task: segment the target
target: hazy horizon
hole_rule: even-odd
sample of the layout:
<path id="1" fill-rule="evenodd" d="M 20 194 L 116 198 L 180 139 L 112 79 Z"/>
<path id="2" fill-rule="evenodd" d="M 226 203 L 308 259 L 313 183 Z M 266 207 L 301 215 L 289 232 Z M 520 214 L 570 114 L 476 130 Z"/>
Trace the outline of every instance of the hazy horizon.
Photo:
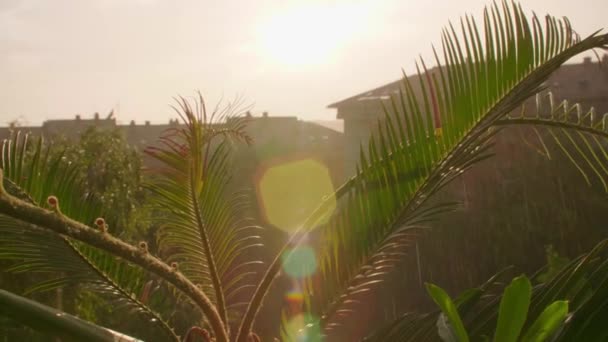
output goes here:
<path id="1" fill-rule="evenodd" d="M 240 95 L 256 114 L 267 110 L 271 116 L 297 116 L 306 120 L 334 120 L 336 112 L 325 108 L 328 104 L 398 79 L 402 69 L 411 73 L 414 59 L 420 54 L 428 58 L 432 42 L 438 44 L 442 26 L 468 12 L 478 19 L 489 0 L 415 2 L 407 1 L 227 1 L 215 3 L 207 1 L 123 0 L 0 0 L 0 76 L 0 127 L 15 119 L 35 126 L 48 119 L 68 119 L 79 113 L 85 118 L 98 111 L 102 117 L 114 108 L 121 123 L 149 120 L 153 123 L 165 123 L 174 116 L 169 106 L 176 95 L 190 96 L 200 89 L 211 107 L 223 96 L 226 101 Z M 526 13 L 567 15 L 578 33 L 585 36 L 607 24 L 608 3 L 600 0 L 572 1 L 533 0 L 520 2 Z"/>

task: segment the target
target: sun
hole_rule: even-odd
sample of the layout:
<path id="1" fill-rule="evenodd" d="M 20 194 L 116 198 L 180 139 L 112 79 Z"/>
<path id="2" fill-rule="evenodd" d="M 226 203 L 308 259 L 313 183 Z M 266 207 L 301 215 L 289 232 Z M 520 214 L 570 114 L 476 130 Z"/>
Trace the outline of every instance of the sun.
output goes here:
<path id="1" fill-rule="evenodd" d="M 356 23 L 361 13 L 360 9 L 353 5 L 339 5 L 307 4 L 299 6 L 293 6 L 284 10 L 274 13 L 271 17 L 260 24 L 258 35 L 260 53 L 275 62 L 297 67 L 324 64 L 332 61 L 346 41 L 356 33 Z"/>

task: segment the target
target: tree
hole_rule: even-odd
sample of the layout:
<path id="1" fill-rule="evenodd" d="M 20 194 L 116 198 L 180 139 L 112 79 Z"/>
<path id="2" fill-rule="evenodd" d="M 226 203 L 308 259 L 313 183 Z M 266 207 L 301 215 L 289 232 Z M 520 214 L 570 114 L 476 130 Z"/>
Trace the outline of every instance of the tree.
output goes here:
<path id="1" fill-rule="evenodd" d="M 141 154 L 128 144 L 121 131 L 117 129 L 100 130 L 91 126 L 79 136 L 75 142 L 62 136 L 54 136 L 40 146 L 41 150 L 52 145 L 52 149 L 46 149 L 49 159 L 71 164 L 76 172 L 72 175 L 76 181 L 82 185 L 82 191 L 97 199 L 102 210 L 114 213 L 107 223 L 114 235 L 139 239 L 146 238 L 146 234 L 154 232 L 149 226 L 149 206 L 146 205 L 141 166 Z M 110 325 L 126 329 L 124 322 L 129 322 L 127 313 L 123 314 L 119 312 L 112 314 L 112 306 L 94 292 L 83 290 L 78 283 L 71 283 L 64 289 L 57 289 L 57 295 L 52 299 L 46 299 L 45 293 L 38 294 L 37 300 L 44 298 L 45 302 L 86 319 L 106 325 Z M 28 289 L 33 288 L 44 279 L 56 276 L 21 272 L 17 274 L 7 272 L 6 277 L 2 277 L 3 287 L 19 293 L 29 293 Z M 28 153 L 35 153 L 35 144 L 29 144 Z M 23 334 L 23 331 L 16 331 L 15 334 Z M 1 268 L 10 270 L 8 265 Z"/>
<path id="2" fill-rule="evenodd" d="M 54 150 L 68 161 L 74 164 L 79 173 L 78 178 L 83 180 L 85 189 L 99 199 L 107 210 L 113 213 L 112 217 L 118 221 L 109 223 L 113 229 L 121 229 L 124 231 L 113 231 L 114 235 L 133 234 L 142 233 L 146 222 L 139 222 L 148 216 L 140 211 L 146 211 L 145 202 L 145 193 L 143 188 L 142 163 L 141 156 L 133 147 L 129 146 L 121 131 L 117 129 L 107 130 L 102 130 L 92 127 L 82 133 L 78 142 L 72 142 L 61 137 L 53 139 Z"/>
<path id="3" fill-rule="evenodd" d="M 356 175 L 323 200 L 293 235 L 268 267 L 243 307 L 233 300 L 252 287 L 247 278 L 256 261 L 239 259 L 244 251 L 258 245 L 254 225 L 235 219 L 243 203 L 225 192 L 230 170 L 230 145 L 233 140 L 248 142 L 243 130 L 244 120 L 228 120 L 223 124 L 213 124 L 215 116 L 229 115 L 233 107 L 208 113 L 201 98 L 193 104 L 180 98 L 178 112 L 186 126 L 172 130 L 162 140 L 163 146 L 149 150 L 149 154 L 165 165 L 151 187 L 163 225 L 159 236 L 161 260 L 150 253 L 146 242 L 130 244 L 108 233 L 104 216 L 111 217 L 113 213 L 95 211 L 96 199 L 83 196 L 69 175 L 76 170 L 58 160 L 42 160 L 40 149 L 27 161 L 19 152 L 26 144 L 17 137 L 3 149 L 4 188 L 0 192 L 1 231 L 15 237 L 1 249 L 24 258 L 45 238 L 45 248 L 34 253 L 39 263 L 25 263 L 28 270 L 78 270 L 55 280 L 59 284 L 81 278 L 120 297 L 155 322 L 171 339 L 180 339 L 165 320 L 150 307 L 154 292 L 145 286 L 148 274 L 189 300 L 200 310 L 186 336 L 199 332 L 206 340 L 246 342 L 257 338 L 253 331 L 254 321 L 274 279 L 284 266 L 308 247 L 306 254 L 316 256 L 317 273 L 299 272 L 297 297 L 306 313 L 299 322 L 308 339 L 330 334 L 350 317 L 367 293 L 376 290 L 405 253 L 415 248 L 415 242 L 438 214 L 455 209 L 454 203 L 433 200 L 435 194 L 474 165 L 490 156 L 492 139 L 499 124 L 538 124 L 581 133 L 581 140 L 555 135 L 567 153 L 573 149 L 598 154 L 607 152 L 602 144 L 587 150 L 588 139 L 603 139 L 606 135 L 593 115 L 574 122 L 566 115 L 545 115 L 540 120 L 511 118 L 509 114 L 541 90 L 547 77 L 569 58 L 595 48 L 608 48 L 608 35 L 594 34 L 581 40 L 566 21 L 547 16 L 544 30 L 537 16 L 528 19 L 518 4 L 503 3 L 502 10 L 495 4 L 484 12 L 484 37 L 479 34 L 475 21 L 468 16 L 462 20 L 462 35 L 451 26 L 443 34 L 443 59 L 434 51 L 437 73 L 429 73 L 423 60 L 417 65 L 422 93 L 417 95 L 406 77 L 401 91 L 386 108 L 386 120 L 379 123 L 378 132 L 362 152 Z M 590 296 L 601 310 L 606 310 L 605 268 L 594 277 Z M 591 168 L 599 177 L 606 177 L 597 170 L 597 160 L 581 153 L 571 159 L 578 169 Z M 587 333 L 588 325 L 564 326 L 565 335 Z M 581 315 L 577 310 L 572 315 L 576 321 L 596 318 L 592 313 Z M 315 252 L 303 243 L 316 238 L 320 245 Z M 554 293 L 552 301 L 565 299 Z"/>

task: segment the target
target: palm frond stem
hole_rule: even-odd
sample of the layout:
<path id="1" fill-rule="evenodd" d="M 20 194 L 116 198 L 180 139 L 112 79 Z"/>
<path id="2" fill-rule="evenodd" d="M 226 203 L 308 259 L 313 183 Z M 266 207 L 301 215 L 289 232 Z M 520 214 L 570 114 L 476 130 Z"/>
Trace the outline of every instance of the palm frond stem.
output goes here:
<path id="1" fill-rule="evenodd" d="M 7 193 L 4 188 L 0 186 L 0 212 L 18 221 L 47 229 L 106 251 L 138 265 L 144 269 L 157 275 L 166 280 L 193 300 L 206 316 L 218 342 L 229 342 L 228 334 L 221 316 L 207 295 L 187 278 L 178 271 L 155 257 L 117 238 L 87 226 L 57 212 L 41 208 L 14 197 Z M 3 184 L 2 172 L 0 172 L 0 184 Z"/>

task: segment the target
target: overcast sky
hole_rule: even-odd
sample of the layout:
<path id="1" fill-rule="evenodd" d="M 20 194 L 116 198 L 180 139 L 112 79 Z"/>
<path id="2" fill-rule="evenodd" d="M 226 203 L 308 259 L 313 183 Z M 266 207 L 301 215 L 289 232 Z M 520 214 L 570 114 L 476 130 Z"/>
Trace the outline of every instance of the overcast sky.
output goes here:
<path id="1" fill-rule="evenodd" d="M 115 108 L 120 122 L 149 120 L 162 124 L 173 116 L 168 106 L 175 95 L 192 95 L 197 88 L 205 94 L 209 103 L 215 103 L 223 95 L 227 100 L 240 94 L 255 112 L 267 111 L 272 115 L 296 115 L 304 119 L 334 120 L 336 114 L 325 107 L 330 103 L 400 78 L 401 68 L 411 72 L 414 58 L 419 54 L 429 55 L 431 43 L 438 43 L 441 26 L 467 12 L 479 16 L 488 0 L 372 0 L 368 1 L 194 0 L 0 0 L 0 126 L 18 118 L 28 124 L 39 124 L 46 119 L 70 118 L 79 113 L 86 117 L 97 111 L 104 114 Z M 583 36 L 608 25 L 608 0 L 530 0 L 521 2 L 525 10 L 532 10 L 539 14 L 567 15 L 578 32 Z"/>

